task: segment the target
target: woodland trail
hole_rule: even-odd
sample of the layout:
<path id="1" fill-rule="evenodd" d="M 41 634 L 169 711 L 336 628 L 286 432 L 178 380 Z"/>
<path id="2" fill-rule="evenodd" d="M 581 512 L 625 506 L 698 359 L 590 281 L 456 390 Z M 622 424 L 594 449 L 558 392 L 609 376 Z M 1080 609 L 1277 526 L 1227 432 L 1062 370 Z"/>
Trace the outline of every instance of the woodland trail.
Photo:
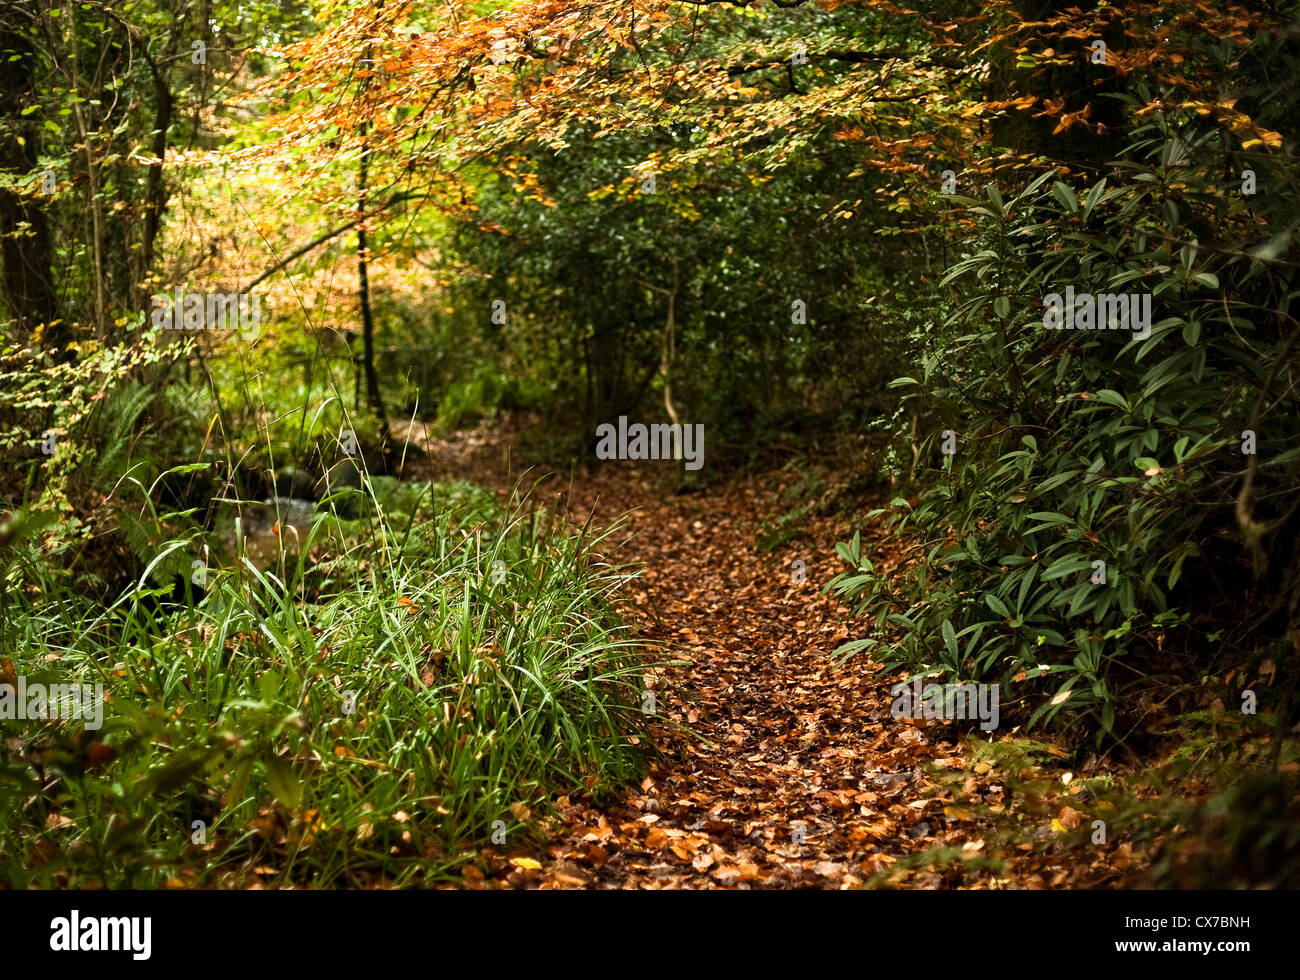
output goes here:
<path id="1" fill-rule="evenodd" d="M 893 887 L 1006 887 L 1009 883 L 985 876 L 981 884 L 899 861 L 936 846 L 954 847 L 975 857 L 983 846 L 979 827 L 952 810 L 934 775 L 945 771 L 985 803 L 1000 809 L 1005 790 L 967 773 L 968 752 L 951 729 L 890 717 L 890 683 L 859 657 L 837 666 L 831 654 L 847 636 L 848 610 L 820 588 L 838 570 L 833 543 L 852 534 L 848 524 L 814 518 L 812 536 L 763 556 L 754 544 L 759 521 L 772 510 L 782 473 L 742 479 L 684 495 L 655 490 L 656 464 L 617 463 L 572 478 L 552 478 L 536 491 L 544 500 L 569 499 L 573 518 L 602 525 L 627 512 L 630 524 L 617 558 L 644 566 L 632 589 L 645 639 L 664 645 L 665 659 L 691 662 L 665 669 L 655 684 L 658 711 L 691 731 L 658 730 L 655 738 L 663 753 L 643 783 L 618 803 L 598 808 L 583 800 L 560 799 L 567 827 L 543 849 L 482 853 L 493 874 L 465 868 L 470 887 L 723 888 L 852 888 L 891 868 Z M 470 479 L 507 495 L 519 473 L 507 479 L 508 434 L 485 428 L 447 440 L 417 440 L 429 457 L 420 464 L 432 477 Z M 1042 874 L 1017 875 L 1019 888 L 1062 884 L 1065 872 Z M 795 585 L 791 562 L 806 561 L 806 582 Z M 539 869 L 510 863 L 522 854 L 542 863 Z"/>

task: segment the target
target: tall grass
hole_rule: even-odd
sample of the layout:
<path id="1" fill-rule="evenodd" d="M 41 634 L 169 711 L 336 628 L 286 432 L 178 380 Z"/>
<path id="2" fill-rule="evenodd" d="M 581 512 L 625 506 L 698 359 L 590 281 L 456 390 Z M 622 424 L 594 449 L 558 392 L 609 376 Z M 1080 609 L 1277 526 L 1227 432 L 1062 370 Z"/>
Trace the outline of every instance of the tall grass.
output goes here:
<path id="1" fill-rule="evenodd" d="M 599 553 L 608 534 L 566 528 L 557 517 L 517 501 L 507 513 L 467 485 L 366 482 L 366 506 L 357 521 L 324 510 L 300 542 L 282 528 L 285 547 L 268 569 L 236 551 L 182 590 L 154 587 L 148 572 L 111 606 L 81 598 L 43 562 L 38 533 L 22 534 L 19 521 L 0 548 L 5 604 L 0 607 L 0 639 L 7 668 L 34 681 L 103 683 L 108 696 L 102 730 L 86 731 L 81 721 L 0 720 L 0 874 L 10 887 L 240 886 L 252 883 L 313 885 L 414 884 L 444 880 L 482 848 L 525 844 L 556 794 L 585 790 L 598 796 L 641 772 L 646 744 L 640 694 L 646 656 L 618 615 L 616 593 L 633 572 L 604 562 Z M 203 541 L 196 530 L 157 545 L 158 560 L 197 553 Z"/>

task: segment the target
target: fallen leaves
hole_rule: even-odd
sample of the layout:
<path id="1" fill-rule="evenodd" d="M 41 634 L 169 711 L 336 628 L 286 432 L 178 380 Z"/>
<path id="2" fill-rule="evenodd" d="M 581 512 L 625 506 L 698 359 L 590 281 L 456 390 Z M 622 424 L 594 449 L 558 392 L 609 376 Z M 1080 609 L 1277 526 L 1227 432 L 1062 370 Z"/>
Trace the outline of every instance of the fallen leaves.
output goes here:
<path id="1" fill-rule="evenodd" d="M 708 494 L 660 497 L 636 467 L 605 468 L 575 483 L 572 513 L 608 520 L 631 511 L 635 534 L 620 559 L 644 564 L 647 573 L 629 586 L 629 609 L 641 610 L 640 632 L 676 663 L 645 678 L 663 723 L 651 726 L 661 756 L 617 801 L 596 803 L 578 791 L 556 801 L 558 828 L 543 847 L 509 853 L 486 847 L 459 871 L 465 888 L 844 889 L 880 882 L 913 887 L 1057 887 L 1066 879 L 1061 864 L 1045 850 L 1092 819 L 1072 793 L 1079 786 L 1051 777 L 1055 795 L 1020 798 L 1008 784 L 1014 774 L 986 757 L 970 757 L 971 746 L 950 727 L 921 719 L 904 723 L 890 717 L 889 678 L 877 675 L 865 661 L 835 662 L 829 654 L 850 635 L 847 608 L 817 591 L 834 564 L 834 543 L 846 535 L 834 519 L 810 519 L 806 537 L 769 556 L 757 551 L 755 530 L 783 489 L 778 475 L 714 487 Z M 1029 829 L 1047 834 L 1021 842 L 1007 835 L 1029 807 L 1035 813 Z M 897 567 L 904 546 L 884 540 L 871 560 Z M 494 462 L 468 475 L 507 491 Z M 789 565 L 797 557 L 806 562 L 807 587 L 791 588 Z M 937 871 L 922 859 L 941 850 L 949 856 Z M 1050 757 L 1065 758 L 1064 748 L 1038 745 Z M 1130 851 L 1111 849 L 1124 862 L 1139 863 Z M 489 444 L 484 459 L 500 459 Z"/>
<path id="2" fill-rule="evenodd" d="M 848 638 L 847 608 L 816 592 L 817 557 L 830 555 L 843 528 L 824 518 L 800 546 L 811 586 L 790 589 L 789 555 L 765 559 L 755 546 L 753 530 L 779 486 L 734 485 L 707 496 L 657 498 L 630 473 L 597 473 L 576 490 L 589 496 L 571 505 L 585 515 L 598 495 L 613 514 L 635 509 L 639 520 L 635 552 L 622 556 L 648 566 L 631 599 L 658 606 L 664 621 L 642 620 L 644 637 L 663 644 L 676 665 L 652 677 L 659 715 L 689 728 L 659 727 L 655 741 L 670 755 L 658 761 L 620 803 L 598 806 L 576 795 L 558 802 L 563 829 L 543 850 L 502 860 L 499 855 L 484 855 L 489 873 L 482 883 L 467 878 L 466 886 L 671 888 L 854 888 L 904 856 L 938 845 L 950 832 L 941 801 L 924 796 L 923 766 L 932 763 L 960 771 L 966 764 L 954 747 L 923 725 L 896 725 L 890 717 L 886 683 L 857 664 L 835 665 L 828 654 Z M 971 840 L 967 830 L 952 846 Z"/>

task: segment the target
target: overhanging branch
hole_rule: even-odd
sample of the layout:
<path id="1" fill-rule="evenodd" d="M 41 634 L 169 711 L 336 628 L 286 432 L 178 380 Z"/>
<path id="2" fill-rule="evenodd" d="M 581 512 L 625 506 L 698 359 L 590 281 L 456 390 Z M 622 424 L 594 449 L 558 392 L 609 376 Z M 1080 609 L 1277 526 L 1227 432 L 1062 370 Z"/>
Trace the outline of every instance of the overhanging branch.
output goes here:
<path id="1" fill-rule="evenodd" d="M 271 266 L 240 291 L 247 293 L 294 261 L 335 237 L 344 233 L 391 206 L 406 200 L 429 196 L 424 194 L 401 193 L 389 198 L 381 207 L 353 219 L 326 232 L 291 253 Z"/>

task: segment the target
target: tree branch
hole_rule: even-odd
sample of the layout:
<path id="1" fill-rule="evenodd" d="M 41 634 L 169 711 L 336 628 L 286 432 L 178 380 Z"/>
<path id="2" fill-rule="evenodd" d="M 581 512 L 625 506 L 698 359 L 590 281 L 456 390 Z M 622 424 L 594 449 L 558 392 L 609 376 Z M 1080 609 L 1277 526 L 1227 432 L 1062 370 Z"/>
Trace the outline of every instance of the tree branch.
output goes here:
<path id="1" fill-rule="evenodd" d="M 899 52 L 868 52 L 848 50 L 832 50 L 818 53 L 807 53 L 805 57 L 809 63 L 816 61 L 837 61 L 856 64 L 875 63 L 894 61 L 905 61 L 913 65 L 927 67 L 942 67 L 952 69 L 968 68 L 968 65 L 947 61 L 938 61 L 931 59 L 911 60 L 907 54 Z M 733 77 L 761 70 L 784 67 L 791 63 L 789 58 L 756 62 L 728 67 L 727 75 Z"/>
<path id="2" fill-rule="evenodd" d="M 240 291 L 247 293 L 294 261 L 328 241 L 348 231 L 365 220 L 385 210 L 392 205 L 405 200 L 429 196 L 423 194 L 399 193 L 390 198 L 380 207 L 357 217 L 324 233 L 296 250 L 267 269 Z"/>

